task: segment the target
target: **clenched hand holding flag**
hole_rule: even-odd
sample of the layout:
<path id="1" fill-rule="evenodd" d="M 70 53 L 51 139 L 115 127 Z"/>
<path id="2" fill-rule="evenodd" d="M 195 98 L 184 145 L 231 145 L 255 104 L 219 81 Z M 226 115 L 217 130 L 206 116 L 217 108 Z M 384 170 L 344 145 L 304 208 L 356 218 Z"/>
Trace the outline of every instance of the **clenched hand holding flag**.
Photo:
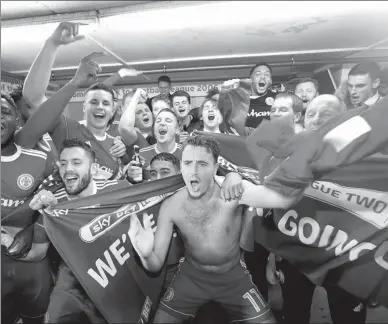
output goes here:
<path id="1" fill-rule="evenodd" d="M 363 298 L 375 297 L 388 307 L 388 229 L 387 225 L 388 211 L 388 157 L 378 156 L 367 159 L 362 158 L 381 149 L 388 143 L 388 108 L 388 100 L 382 100 L 366 112 L 353 111 L 345 114 L 312 137 L 294 139 L 293 144 L 271 149 L 260 141 L 265 125 L 255 131 L 244 146 L 245 139 L 241 137 L 213 134 L 221 144 L 221 167 L 238 172 L 248 179 L 258 180 L 257 171 L 250 169 L 256 165 L 263 166 L 264 156 L 273 156 L 281 162 L 272 174 L 263 183 L 280 192 L 299 195 L 307 186 L 304 197 L 308 201 L 305 206 L 313 206 L 312 213 L 306 217 L 298 216 L 306 213 L 295 208 L 278 215 L 270 224 L 258 217 L 254 219 L 252 226 L 257 241 L 275 253 L 286 258 L 317 283 L 322 282 L 328 270 L 331 281 L 351 293 Z M 54 245 L 108 322 L 145 322 L 149 315 L 151 306 L 156 306 L 164 276 L 147 274 L 138 261 L 128 237 L 130 217 L 153 217 L 156 225 L 158 211 L 161 203 L 166 197 L 184 186 L 181 176 L 177 176 L 135 186 L 60 204 L 53 206 L 52 214 L 59 217 L 45 216 L 45 225 L 48 234 Z M 358 115 L 366 121 L 370 128 L 348 144 L 334 136 L 336 129 Z M 334 135 L 325 138 L 332 130 Z M 263 156 L 256 156 L 259 149 Z M 299 231 L 310 226 L 311 230 Z M 380 129 L 384 131 L 377 136 Z"/>

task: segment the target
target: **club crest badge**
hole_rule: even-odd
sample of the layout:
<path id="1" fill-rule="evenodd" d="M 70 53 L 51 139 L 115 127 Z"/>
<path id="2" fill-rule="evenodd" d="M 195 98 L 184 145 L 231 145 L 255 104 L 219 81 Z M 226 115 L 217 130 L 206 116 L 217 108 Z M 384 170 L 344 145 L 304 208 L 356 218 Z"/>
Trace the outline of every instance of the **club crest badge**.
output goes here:
<path id="1" fill-rule="evenodd" d="M 170 287 L 169 286 L 165 293 L 163 299 L 163 300 L 167 302 L 172 300 L 174 296 L 174 290 Z"/>
<path id="2" fill-rule="evenodd" d="M 270 97 L 267 97 L 265 101 L 265 102 L 268 106 L 272 106 L 273 102 L 274 102 L 274 98 Z"/>
<path id="3" fill-rule="evenodd" d="M 28 174 L 23 174 L 18 177 L 17 182 L 18 187 L 22 190 L 28 190 L 32 188 L 34 184 L 34 179 L 32 175 Z"/>

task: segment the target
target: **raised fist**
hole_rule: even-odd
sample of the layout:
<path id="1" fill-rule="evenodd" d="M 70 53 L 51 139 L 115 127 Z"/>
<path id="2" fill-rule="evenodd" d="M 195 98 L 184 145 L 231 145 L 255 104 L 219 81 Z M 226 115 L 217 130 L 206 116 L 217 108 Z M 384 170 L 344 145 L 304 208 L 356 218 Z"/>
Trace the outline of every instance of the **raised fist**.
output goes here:
<path id="1" fill-rule="evenodd" d="M 57 204 L 57 200 L 52 192 L 51 192 L 47 190 L 41 190 L 39 193 L 34 196 L 29 205 L 30 208 L 34 210 L 39 210 Z"/>
<path id="2" fill-rule="evenodd" d="M 72 43 L 85 38 L 85 36 L 83 35 L 79 35 L 79 24 L 67 22 L 61 22 L 57 28 L 55 30 L 48 40 L 54 45 L 58 47 L 58 46 L 65 45 Z"/>

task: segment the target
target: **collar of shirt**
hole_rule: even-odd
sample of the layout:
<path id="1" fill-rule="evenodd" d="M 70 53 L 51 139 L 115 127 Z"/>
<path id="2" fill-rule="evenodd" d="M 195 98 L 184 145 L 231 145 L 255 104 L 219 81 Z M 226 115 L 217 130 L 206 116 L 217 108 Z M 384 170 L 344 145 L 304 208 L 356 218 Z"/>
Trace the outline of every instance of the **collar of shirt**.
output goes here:
<path id="1" fill-rule="evenodd" d="M 169 152 L 168 153 L 172 154 L 177 150 L 178 146 L 177 142 L 176 144 L 175 142 L 174 148 Z M 157 145 L 155 143 L 155 152 L 158 154 L 163 153 L 161 152 L 157 149 Z"/>
<path id="2" fill-rule="evenodd" d="M 374 104 L 379 100 L 380 96 L 378 90 L 375 95 L 365 101 L 364 104 L 368 106 L 372 106 Z"/>

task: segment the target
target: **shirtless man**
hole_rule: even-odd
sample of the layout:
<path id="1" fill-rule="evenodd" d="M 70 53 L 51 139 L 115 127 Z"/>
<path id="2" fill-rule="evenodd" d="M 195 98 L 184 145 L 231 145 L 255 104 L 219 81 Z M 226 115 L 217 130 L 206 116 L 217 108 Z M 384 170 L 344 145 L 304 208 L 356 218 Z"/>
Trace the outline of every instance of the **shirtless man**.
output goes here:
<path id="1" fill-rule="evenodd" d="M 272 323 L 276 322 L 268 306 L 252 282 L 251 277 L 241 257 L 240 238 L 243 206 L 239 206 L 239 201 L 235 199 L 227 201 L 221 198 L 221 186 L 215 178 L 218 166 L 217 161 L 220 150 L 218 142 L 211 137 L 203 136 L 196 136 L 188 139 L 184 146 L 182 155 L 181 170 L 186 186 L 164 202 L 160 209 L 155 237 L 149 223 L 142 227 L 136 217 L 131 218 L 131 225 L 129 233 L 132 243 L 146 269 L 153 272 L 159 271 L 164 264 L 175 224 L 184 242 L 185 256 L 173 281 L 166 292 L 155 315 L 154 323 L 180 323 L 189 318 L 194 318 L 197 308 L 209 301 L 216 301 L 224 307 L 234 321 L 253 323 Z"/>

